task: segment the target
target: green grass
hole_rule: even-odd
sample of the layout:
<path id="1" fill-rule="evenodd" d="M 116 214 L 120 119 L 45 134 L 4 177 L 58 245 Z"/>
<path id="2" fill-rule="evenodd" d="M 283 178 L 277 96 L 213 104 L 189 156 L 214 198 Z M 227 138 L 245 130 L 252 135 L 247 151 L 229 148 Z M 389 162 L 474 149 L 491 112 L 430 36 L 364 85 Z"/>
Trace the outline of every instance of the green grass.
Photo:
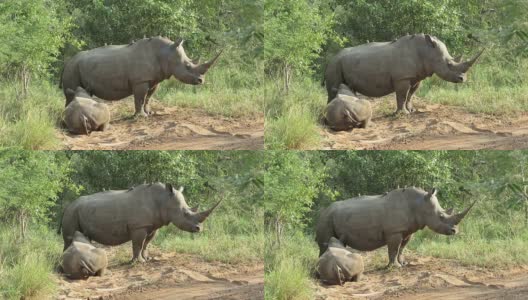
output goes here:
<path id="1" fill-rule="evenodd" d="M 232 264 L 245 263 L 256 263 L 263 262 L 264 252 L 263 216 L 261 211 L 254 211 L 254 218 L 244 217 L 235 213 L 220 215 L 212 215 L 209 219 L 204 222 L 204 231 L 196 234 L 185 233 L 180 231 L 173 226 L 164 227 L 152 243 L 165 250 L 198 255 L 207 261 L 219 261 Z"/>
<path id="2" fill-rule="evenodd" d="M 267 102 L 266 113 L 266 126 L 265 141 L 267 149 L 279 150 L 280 149 L 314 149 L 319 148 L 321 142 L 321 138 L 319 134 L 319 124 L 326 102 L 326 96 L 322 88 L 309 80 L 305 80 L 299 83 L 293 83 L 287 94 L 277 87 L 275 83 L 268 81 L 266 91 Z"/>
<path id="3" fill-rule="evenodd" d="M 17 231 L 12 227 L 3 225 L 0 229 L 0 274 L 0 298 L 5 299 L 42 299 L 51 298 L 55 293 L 57 288 L 55 282 L 52 277 L 52 273 L 57 265 L 62 248 L 57 236 L 51 231 L 44 229 L 32 229 L 28 230 L 25 240 L 20 238 Z"/>

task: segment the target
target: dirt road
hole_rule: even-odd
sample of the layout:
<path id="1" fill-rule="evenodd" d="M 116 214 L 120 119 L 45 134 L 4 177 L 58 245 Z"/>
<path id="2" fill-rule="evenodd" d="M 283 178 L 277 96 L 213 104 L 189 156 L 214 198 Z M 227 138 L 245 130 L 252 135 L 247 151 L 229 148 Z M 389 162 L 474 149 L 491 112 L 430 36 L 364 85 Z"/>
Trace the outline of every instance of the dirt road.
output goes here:
<path id="1" fill-rule="evenodd" d="M 480 114 L 470 113 L 461 108 L 436 104 L 426 104 L 422 101 L 417 105 L 418 111 L 409 116 L 392 117 L 391 113 L 394 109 L 394 99 L 388 97 L 371 101 L 374 110 L 373 125 L 366 129 L 355 129 L 350 132 L 335 132 L 325 128 L 320 130 L 325 139 L 324 148 L 329 149 L 402 150 L 462 150 L 495 149 L 506 150 L 528 148 L 528 114 L 522 114 L 514 118 L 508 117 L 496 117 Z"/>
<path id="2" fill-rule="evenodd" d="M 91 277 L 87 280 L 73 281 L 57 275 L 56 279 L 60 290 L 57 299 L 98 299 L 102 300 L 113 299 L 159 299 L 163 300 L 178 299 L 264 299 L 264 278 L 263 263 L 238 265 L 234 265 L 218 262 L 207 262 L 197 255 L 182 254 L 154 249 L 150 250 L 155 259 L 144 264 L 131 265 L 127 262 L 130 258 L 132 246 L 128 243 L 117 247 L 104 247 L 109 256 L 109 272 L 102 277 Z"/>
<path id="3" fill-rule="evenodd" d="M 469 299 L 528 299 L 528 267 L 519 267 L 503 270 L 494 270 L 477 267 L 462 266 L 458 261 L 421 256 L 410 253 L 405 256 L 410 265 L 399 269 L 387 270 L 380 266 L 372 267 L 372 254 L 364 254 L 366 269 L 364 278 L 359 282 L 353 282 L 347 283 L 343 286 L 323 286 L 317 283 L 317 299 L 397 299 L 426 300 L 441 299 L 446 300 Z M 382 249 L 384 254 L 387 249 Z"/>
<path id="4" fill-rule="evenodd" d="M 167 107 L 155 100 L 153 108 L 154 114 L 146 118 L 133 119 L 133 101 L 127 100 L 115 102 L 104 102 L 109 105 L 112 116 L 111 128 L 104 132 L 93 132 L 90 136 L 80 135 L 73 135 L 61 129 L 57 129 L 57 135 L 63 143 L 65 149 L 78 150 L 258 150 L 264 148 L 264 117 L 229 118 L 216 115 L 211 115 L 199 109 L 176 107 Z"/>

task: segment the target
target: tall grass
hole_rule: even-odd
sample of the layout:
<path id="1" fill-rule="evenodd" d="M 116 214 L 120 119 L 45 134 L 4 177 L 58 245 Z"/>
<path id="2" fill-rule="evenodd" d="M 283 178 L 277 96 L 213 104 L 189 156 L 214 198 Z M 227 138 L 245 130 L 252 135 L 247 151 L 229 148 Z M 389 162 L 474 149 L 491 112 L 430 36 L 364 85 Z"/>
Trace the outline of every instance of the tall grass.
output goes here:
<path id="1" fill-rule="evenodd" d="M 257 209 L 251 214 L 255 217 L 250 218 L 241 214 L 234 212 L 227 214 L 211 215 L 211 217 L 204 222 L 204 231 L 196 234 L 185 233 L 180 231 L 173 226 L 164 227 L 153 242 L 163 249 L 184 253 L 198 254 L 207 261 L 219 261 L 236 264 L 241 263 L 256 263 L 263 262 L 264 252 L 263 212 Z"/>
<path id="2" fill-rule="evenodd" d="M 60 242 L 54 233 L 44 228 L 31 228 L 24 239 L 19 236 L 17 230 L 3 224 L 0 228 L 0 259 L 0 298 L 5 299 L 40 299 L 49 298 L 56 293 L 56 283 L 54 282 L 52 273 L 58 264 L 59 258 L 62 251 Z"/>
<path id="3" fill-rule="evenodd" d="M 59 143 L 54 130 L 61 119 L 64 102 L 63 95 L 57 87 L 45 82 L 40 82 L 31 86 L 27 97 L 17 97 L 15 89 L 15 83 L 2 83 L 0 86 L 0 146 L 18 146 L 28 149 L 55 149 L 59 147 Z"/>
<path id="4" fill-rule="evenodd" d="M 318 127 L 326 102 L 326 96 L 322 88 L 309 79 L 305 79 L 299 82 L 294 82 L 286 92 L 277 86 L 277 83 L 271 81 L 267 82 L 266 87 L 267 106 L 266 109 L 266 126 L 265 140 L 267 149 L 314 149 L 319 147 L 321 140 Z"/>

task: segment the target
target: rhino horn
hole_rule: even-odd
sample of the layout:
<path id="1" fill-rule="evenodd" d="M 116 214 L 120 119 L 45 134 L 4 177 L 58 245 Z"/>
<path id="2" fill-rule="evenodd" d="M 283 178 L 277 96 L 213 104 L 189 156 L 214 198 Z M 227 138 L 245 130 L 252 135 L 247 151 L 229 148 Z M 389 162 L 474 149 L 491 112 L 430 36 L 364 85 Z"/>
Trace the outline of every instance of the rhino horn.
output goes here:
<path id="1" fill-rule="evenodd" d="M 474 205 L 476 202 L 475 200 L 471 205 L 462 212 L 454 215 L 453 217 L 454 219 L 454 223 L 455 225 L 460 223 L 465 216 L 467 215 L 470 210 Z"/>
<path id="2" fill-rule="evenodd" d="M 466 62 L 462 63 L 461 64 L 463 73 L 467 72 L 475 63 L 482 54 L 483 53 L 485 49 L 483 49 L 470 60 Z"/>
<path id="3" fill-rule="evenodd" d="M 205 74 L 211 66 L 213 66 L 221 54 L 222 54 L 223 50 L 221 50 L 213 59 L 198 66 L 198 70 L 200 74 Z"/>
<path id="4" fill-rule="evenodd" d="M 214 206 L 207 210 L 196 214 L 200 223 L 202 223 L 221 202 L 221 200 L 214 205 Z"/>

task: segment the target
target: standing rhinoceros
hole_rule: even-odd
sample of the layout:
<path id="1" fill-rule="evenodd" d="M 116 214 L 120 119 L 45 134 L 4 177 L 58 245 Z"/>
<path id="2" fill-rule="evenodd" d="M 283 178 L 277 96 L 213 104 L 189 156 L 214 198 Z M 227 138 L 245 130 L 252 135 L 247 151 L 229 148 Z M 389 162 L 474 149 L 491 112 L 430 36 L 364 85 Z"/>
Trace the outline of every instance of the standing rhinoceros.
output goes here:
<path id="1" fill-rule="evenodd" d="M 354 96 L 352 91 L 344 84 L 341 84 L 336 97 L 327 105 L 325 112 L 325 124 L 335 131 L 348 130 L 355 128 L 366 128 L 368 125 L 372 117 L 372 110 L 370 102 L 366 100 L 360 99 Z"/>
<path id="2" fill-rule="evenodd" d="M 459 62 L 459 59 L 453 59 L 449 53 L 444 43 L 431 35 L 417 34 L 405 36 L 391 42 L 375 42 L 341 50 L 330 62 L 326 69 L 325 78 L 328 95 L 328 102 L 335 98 L 337 89 L 341 83 L 345 83 L 354 91 L 370 97 L 381 97 L 396 91 L 397 105 L 397 112 L 409 113 L 414 111 L 411 98 L 418 88 L 422 80 L 435 74 L 444 80 L 456 83 L 465 82 L 465 74 L 482 53 L 482 51 L 470 60 L 466 62 Z"/>
<path id="3" fill-rule="evenodd" d="M 135 115 L 147 116 L 150 112 L 148 102 L 160 82 L 172 76 L 184 83 L 196 85 L 204 83 L 204 75 L 219 57 L 220 53 L 210 61 L 202 64 L 195 63 L 186 56 L 181 39 L 173 43 L 170 39 L 159 37 L 143 39 L 128 45 L 111 45 L 80 52 L 75 55 L 65 64 L 62 76 L 62 85 L 66 98 L 66 106 L 74 99 L 66 93 L 68 88 L 73 89 L 80 85 L 91 94 L 105 100 L 119 100 L 134 94 L 135 104 Z"/>
<path id="4" fill-rule="evenodd" d="M 188 206 L 182 193 L 183 188 L 176 190 L 169 184 L 153 183 L 155 184 L 143 184 L 127 190 L 111 190 L 90 195 L 82 196 L 73 202 L 65 209 L 62 222 L 64 249 L 68 249 L 75 231 L 80 231 L 88 238 L 104 245 L 119 245 L 132 240 L 133 254 L 132 260 L 143 262 L 149 259 L 147 249 L 148 244 L 154 237 L 159 228 L 171 223 L 182 230 L 190 232 L 200 232 L 201 224 L 219 204 L 219 202 L 207 211 L 198 212 Z"/>
<path id="5" fill-rule="evenodd" d="M 61 267 L 66 276 L 72 279 L 85 279 L 91 276 L 102 276 L 104 273 L 108 264 L 106 253 L 103 249 L 99 249 L 93 246 L 87 238 L 83 234 L 76 230 L 73 237 L 73 241 L 69 247 L 63 252 Z"/>
<path id="6" fill-rule="evenodd" d="M 92 99 L 90 95 L 81 87 L 76 87 L 78 88 L 74 91 L 68 88 L 66 92 L 69 95 L 73 95 L 74 100 L 67 105 L 64 116 L 64 121 L 69 131 L 75 134 L 84 134 L 88 135 L 93 131 L 104 131 L 109 127 L 110 117 L 110 112 L 107 105 L 103 103 L 99 103 Z"/>
<path id="7" fill-rule="evenodd" d="M 362 196 L 342 201 L 337 201 L 321 212 L 316 229 L 316 240 L 319 246 L 321 256 L 326 251 L 328 242 L 331 237 L 335 237 L 351 248 L 362 251 L 370 251 L 388 245 L 389 265 L 403 266 L 401 255 L 404 248 L 411 238 L 412 234 L 426 226 L 435 232 L 446 235 L 453 235 L 457 233 L 457 226 L 470 210 L 474 203 L 461 213 L 454 215 L 452 209 L 445 211 L 440 205 L 436 196 L 437 189 L 427 192 L 417 188 L 395 189 L 383 195 L 369 196 Z"/>
<path id="8" fill-rule="evenodd" d="M 319 277 L 323 283 L 331 285 L 342 285 L 348 281 L 359 281 L 364 270 L 364 265 L 362 257 L 359 254 L 353 253 L 346 249 L 344 245 L 340 241 L 333 237 L 331 237 L 328 243 L 328 248 L 319 259 L 317 268 Z"/>

